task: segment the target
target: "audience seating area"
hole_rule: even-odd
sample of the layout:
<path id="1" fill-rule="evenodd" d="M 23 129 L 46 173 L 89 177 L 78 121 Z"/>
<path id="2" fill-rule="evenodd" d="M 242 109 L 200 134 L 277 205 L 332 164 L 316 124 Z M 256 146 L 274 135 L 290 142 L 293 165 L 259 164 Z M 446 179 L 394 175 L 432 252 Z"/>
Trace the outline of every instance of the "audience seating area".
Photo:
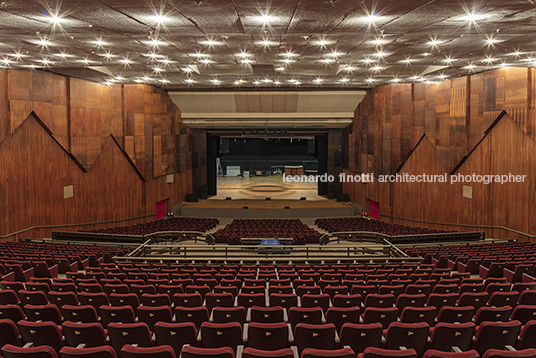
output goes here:
<path id="1" fill-rule="evenodd" d="M 82 232 L 104 233 L 108 234 L 131 235 L 145 235 L 156 232 L 165 231 L 192 231 L 205 232 L 214 228 L 219 224 L 219 220 L 214 218 L 202 218 L 180 217 L 172 217 L 145 223 L 128 226 L 84 231 Z"/>
<path id="2" fill-rule="evenodd" d="M 52 278 L 67 272 L 76 272 L 84 269 L 89 266 L 97 266 L 103 263 L 112 263 L 112 256 L 125 256 L 131 249 L 123 247 L 99 246 L 71 245 L 44 243 L 22 242 L 4 242 L 0 244 L 0 274 L 3 275 L 13 272 L 13 280 L 25 282 L 32 277 L 48 277 Z"/>
<path id="3" fill-rule="evenodd" d="M 345 218 L 321 218 L 316 220 L 315 223 L 318 227 L 327 231 L 330 233 L 334 232 L 353 231 L 365 231 L 382 233 L 390 236 L 405 235 L 426 234 L 445 233 L 448 231 L 432 230 L 424 228 L 407 226 L 387 223 L 362 217 L 347 217 Z"/>
<path id="4" fill-rule="evenodd" d="M 311 228 L 298 219 L 236 219 L 224 228 L 216 231 L 213 235 L 218 243 L 241 244 L 240 238 L 292 238 L 294 244 L 317 243 L 322 235 L 317 231 Z"/>
<path id="5" fill-rule="evenodd" d="M 528 274 L 534 277 L 536 274 L 535 263 L 536 265 L 536 244 L 528 242 L 506 242 L 502 243 L 433 247 L 406 248 L 406 253 L 411 256 L 420 256 L 425 258 L 424 263 L 433 263 L 438 267 L 448 267 L 452 269 L 473 274 L 477 274 L 484 277 L 507 277 L 510 282 L 521 282 L 523 278 L 523 274 Z"/>
<path id="6" fill-rule="evenodd" d="M 362 358 L 395 357 L 421 358 L 440 357 L 468 358 L 489 357 L 536 357 L 536 282 L 514 282 L 506 277 L 480 276 L 439 266 L 438 255 L 425 264 L 312 264 L 259 265 L 249 264 L 122 264 L 95 262 L 76 272 L 67 272 L 65 277 L 29 277 L 27 282 L 0 282 L 0 343 L 3 357 L 89 357 L 290 357 L 358 357 Z M 510 268 L 514 272 L 525 263 Z M 407 249 L 412 254 L 422 249 Z M 515 244 L 518 249 L 527 244 Z"/>

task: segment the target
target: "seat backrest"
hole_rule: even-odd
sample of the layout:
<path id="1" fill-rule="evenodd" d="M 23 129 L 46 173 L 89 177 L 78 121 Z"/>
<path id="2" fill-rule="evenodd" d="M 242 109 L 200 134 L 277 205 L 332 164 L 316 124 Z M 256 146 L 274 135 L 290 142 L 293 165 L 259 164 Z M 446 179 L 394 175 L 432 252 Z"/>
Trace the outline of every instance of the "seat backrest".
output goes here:
<path id="1" fill-rule="evenodd" d="M 234 351 L 230 347 L 212 348 L 204 348 L 192 346 L 187 346 L 182 349 L 181 356 L 183 358 L 212 358 L 210 357 L 217 358 L 235 358 Z"/>
<path id="2" fill-rule="evenodd" d="M 106 337 L 105 332 L 100 322 L 86 323 L 82 323 L 66 321 L 62 325 L 62 329 L 65 339 L 66 345 L 75 347 L 82 343 L 84 343 L 86 347 L 98 347 L 106 344 Z"/>
<path id="3" fill-rule="evenodd" d="M 34 322 L 22 320 L 16 323 L 24 343 L 33 342 L 35 347 L 44 345 L 51 346 L 57 353 L 61 348 L 61 341 L 62 335 L 57 325 L 53 322 L 48 321 L 44 322 Z"/>
<path id="4" fill-rule="evenodd" d="M 24 348 L 9 344 L 5 344 L 1 349 L 2 357 L 7 358 L 58 358 L 57 353 L 50 347 L 45 345 L 28 348 Z"/>
<path id="5" fill-rule="evenodd" d="M 197 345 L 197 329 L 194 323 L 190 322 L 180 323 L 175 323 L 157 322 L 154 326 L 153 330 L 156 337 L 156 345 L 167 345 L 173 348 L 177 357 L 179 357 L 183 345 L 187 344 L 191 346 Z"/>
<path id="6" fill-rule="evenodd" d="M 148 326 L 144 322 L 130 323 L 118 323 L 112 322 L 107 327 L 110 340 L 110 344 L 115 350 L 118 355 L 122 348 L 126 344 L 136 344 L 141 347 L 151 347 L 151 333 Z"/>
<path id="7" fill-rule="evenodd" d="M 276 350 L 289 347 L 289 328 L 287 324 L 283 322 L 277 323 L 263 323 L 251 322 L 248 326 L 247 330 L 248 344 L 250 347 L 263 350 Z"/>
<path id="8" fill-rule="evenodd" d="M 172 347 L 167 345 L 151 347 L 139 347 L 128 344 L 123 346 L 121 350 L 121 358 L 142 358 L 144 357 L 149 358 L 176 358 L 175 352 Z"/>
<path id="9" fill-rule="evenodd" d="M 346 323 L 341 327 L 340 340 L 340 346 L 350 346 L 356 354 L 361 353 L 368 347 L 376 347 L 380 348 L 382 343 L 382 334 L 383 326 L 379 323 L 362 324 Z"/>
<path id="10" fill-rule="evenodd" d="M 401 346 L 414 349 L 420 358 L 426 349 L 427 341 L 429 330 L 429 326 L 426 322 L 414 323 L 410 323 L 394 322 L 389 325 L 387 332 L 385 348 L 396 350 Z"/>
<path id="11" fill-rule="evenodd" d="M 0 347 L 6 344 L 18 345 L 19 330 L 14 322 L 10 319 L 0 319 L 0 331 L 3 334 L 0 334 Z"/>
<path id="12" fill-rule="evenodd" d="M 400 350 L 392 350 L 380 348 L 373 347 L 369 347 L 365 349 L 361 358 L 417 358 L 417 354 L 414 349 Z"/>
<path id="13" fill-rule="evenodd" d="M 318 325 L 314 325 L 303 323 L 298 323 L 294 329 L 294 343 L 298 348 L 300 355 L 304 348 L 310 348 L 330 350 L 335 349 L 335 337 L 337 336 L 335 324 L 329 323 Z"/>
<path id="14" fill-rule="evenodd" d="M 321 307 L 312 307 L 308 308 L 304 307 L 293 307 L 288 310 L 288 321 L 291 325 L 292 329 L 299 323 L 321 324 L 324 316 L 323 311 Z"/>
<path id="15" fill-rule="evenodd" d="M 235 352 L 238 345 L 243 345 L 242 336 L 242 327 L 238 322 L 224 323 L 219 323 L 205 322 L 200 326 L 201 346 L 206 348 L 231 347 Z"/>
<path id="16" fill-rule="evenodd" d="M 507 345 L 515 346 L 521 329 L 521 322 L 514 320 L 515 321 L 503 322 L 482 322 L 479 326 L 479 328 L 476 334 L 476 341 L 477 339 L 476 349 L 482 356 L 487 349 L 505 349 L 506 344 Z"/>
<path id="17" fill-rule="evenodd" d="M 81 348 L 78 348 L 66 346 L 61 349 L 59 355 L 60 358 L 117 358 L 117 355 L 115 351 L 111 346 L 107 345 L 103 345 L 101 346 Z"/>

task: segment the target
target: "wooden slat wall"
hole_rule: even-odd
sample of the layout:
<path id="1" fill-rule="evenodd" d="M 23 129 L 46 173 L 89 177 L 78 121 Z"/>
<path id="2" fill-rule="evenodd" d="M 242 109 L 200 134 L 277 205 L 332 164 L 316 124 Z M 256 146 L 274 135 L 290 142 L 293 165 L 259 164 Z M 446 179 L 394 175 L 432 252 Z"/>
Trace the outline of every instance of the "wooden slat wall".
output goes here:
<path id="1" fill-rule="evenodd" d="M 180 113 L 165 91 L 145 85 L 121 85 L 107 86 L 39 71 L 4 70 L 0 71 L 0 143 L 3 175 L 1 190 L 3 213 L 0 217 L 0 235 L 37 225 L 64 224 L 123 219 L 154 213 L 156 201 L 168 199 L 169 206 L 182 202 L 186 194 L 192 191 L 191 160 L 180 167 L 179 156 L 188 157 L 191 152 L 192 134 L 182 123 Z M 74 184 L 75 198 L 63 200 L 63 185 Z M 87 172 L 83 171 L 66 153 L 70 151 Z M 174 174 L 174 184 L 166 184 L 166 174 Z M 179 145 L 179 137 L 185 132 L 183 154 Z M 34 118 L 26 119 L 33 111 L 47 130 Z M 141 175 L 137 174 L 122 150 L 124 150 Z M 43 188 L 56 188 L 49 193 Z M 46 131 L 51 131 L 54 140 Z M 44 234 L 35 232 L 30 235 Z"/>
<path id="2" fill-rule="evenodd" d="M 473 199 L 462 198 L 462 184 L 416 184 L 400 183 L 344 184 L 343 191 L 349 193 L 354 202 L 366 207 L 368 198 L 380 202 L 381 214 L 421 220 L 456 223 L 507 226 L 518 230 L 536 234 L 536 220 L 530 213 L 536 199 L 530 178 L 535 172 L 533 155 L 536 136 L 536 102 L 534 69 L 518 68 L 505 68 L 451 80 L 432 85 L 419 84 L 409 85 L 412 95 L 410 103 L 401 99 L 407 91 L 398 85 L 387 85 L 370 90 L 356 111 L 352 130 L 354 154 L 350 149 L 350 163 L 360 163 L 346 173 L 367 172 L 371 162 L 383 161 L 382 166 L 372 165 L 375 174 L 393 174 L 397 167 L 398 159 L 406 157 L 424 133 L 424 138 L 403 166 L 400 173 L 422 173 L 451 172 L 465 156 L 475 149 L 455 173 L 470 174 L 511 174 L 528 175 L 529 181 L 522 184 L 475 184 L 473 188 Z M 485 138 L 485 132 L 504 109 L 508 113 Z M 370 133 L 375 133 L 375 150 L 370 153 Z M 487 234 L 497 237 L 506 233 L 488 230 Z M 381 150 L 377 149 L 376 138 L 382 139 Z M 401 117 L 402 113 L 410 113 L 409 117 Z M 458 227 L 463 232 L 470 229 Z M 412 111 L 404 112 L 405 107 Z"/>

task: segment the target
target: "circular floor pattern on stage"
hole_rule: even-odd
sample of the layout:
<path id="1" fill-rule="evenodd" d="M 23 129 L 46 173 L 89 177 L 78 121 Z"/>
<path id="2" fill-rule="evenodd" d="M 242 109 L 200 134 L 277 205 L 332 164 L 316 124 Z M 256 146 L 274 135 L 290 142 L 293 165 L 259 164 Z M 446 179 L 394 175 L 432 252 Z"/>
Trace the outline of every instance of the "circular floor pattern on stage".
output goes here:
<path id="1" fill-rule="evenodd" d="M 245 189 L 249 191 L 256 192 L 281 193 L 282 193 L 289 190 L 290 189 L 287 185 L 283 184 L 269 184 L 263 183 L 261 184 L 256 184 L 248 185 Z"/>

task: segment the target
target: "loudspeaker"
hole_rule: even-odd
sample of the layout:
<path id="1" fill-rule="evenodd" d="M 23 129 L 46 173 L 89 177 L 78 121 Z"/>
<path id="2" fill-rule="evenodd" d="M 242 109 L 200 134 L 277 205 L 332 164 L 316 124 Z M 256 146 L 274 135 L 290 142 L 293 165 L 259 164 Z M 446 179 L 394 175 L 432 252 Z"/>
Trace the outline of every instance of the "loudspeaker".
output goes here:
<path id="1" fill-rule="evenodd" d="M 225 201 L 226 200 L 232 200 L 232 197 L 226 197 Z"/>
<path id="2" fill-rule="evenodd" d="M 228 154 L 229 152 L 229 138 L 221 138 L 220 145 L 220 153 L 223 154 Z"/>
<path id="3" fill-rule="evenodd" d="M 348 194 L 339 193 L 341 194 L 337 194 L 337 202 L 348 202 L 349 200 Z"/>
<path id="4" fill-rule="evenodd" d="M 328 185 L 328 189 L 327 198 L 330 199 L 334 199 L 335 197 L 335 189 L 333 185 Z"/>
<path id="5" fill-rule="evenodd" d="M 284 209 L 290 209 L 290 207 L 289 206 L 285 206 Z"/>
<path id="6" fill-rule="evenodd" d="M 315 154 L 316 150 L 315 143 L 315 139 L 308 139 L 308 154 Z"/>
<path id="7" fill-rule="evenodd" d="M 186 195 L 186 201 L 189 202 L 198 202 L 198 195 L 194 193 L 191 193 Z"/>
<path id="8" fill-rule="evenodd" d="M 247 206 L 243 206 L 243 209 L 249 209 L 249 207 Z"/>
<path id="9" fill-rule="evenodd" d="M 197 151 L 193 151 L 191 155 L 192 163 L 192 168 L 197 168 L 198 166 L 198 153 Z"/>
<path id="10" fill-rule="evenodd" d="M 265 200 L 271 200 L 271 197 L 266 197 Z"/>
<path id="11" fill-rule="evenodd" d="M 202 185 L 200 189 L 200 195 L 201 199 L 207 199 L 208 197 L 208 189 L 207 185 Z"/>
<path id="12" fill-rule="evenodd" d="M 306 200 L 306 197 L 300 197 L 300 200 Z"/>
<path id="13" fill-rule="evenodd" d="M 334 154 L 334 167 L 341 167 L 341 160 L 342 162 L 341 156 L 341 152 L 339 151 L 335 151 Z"/>

